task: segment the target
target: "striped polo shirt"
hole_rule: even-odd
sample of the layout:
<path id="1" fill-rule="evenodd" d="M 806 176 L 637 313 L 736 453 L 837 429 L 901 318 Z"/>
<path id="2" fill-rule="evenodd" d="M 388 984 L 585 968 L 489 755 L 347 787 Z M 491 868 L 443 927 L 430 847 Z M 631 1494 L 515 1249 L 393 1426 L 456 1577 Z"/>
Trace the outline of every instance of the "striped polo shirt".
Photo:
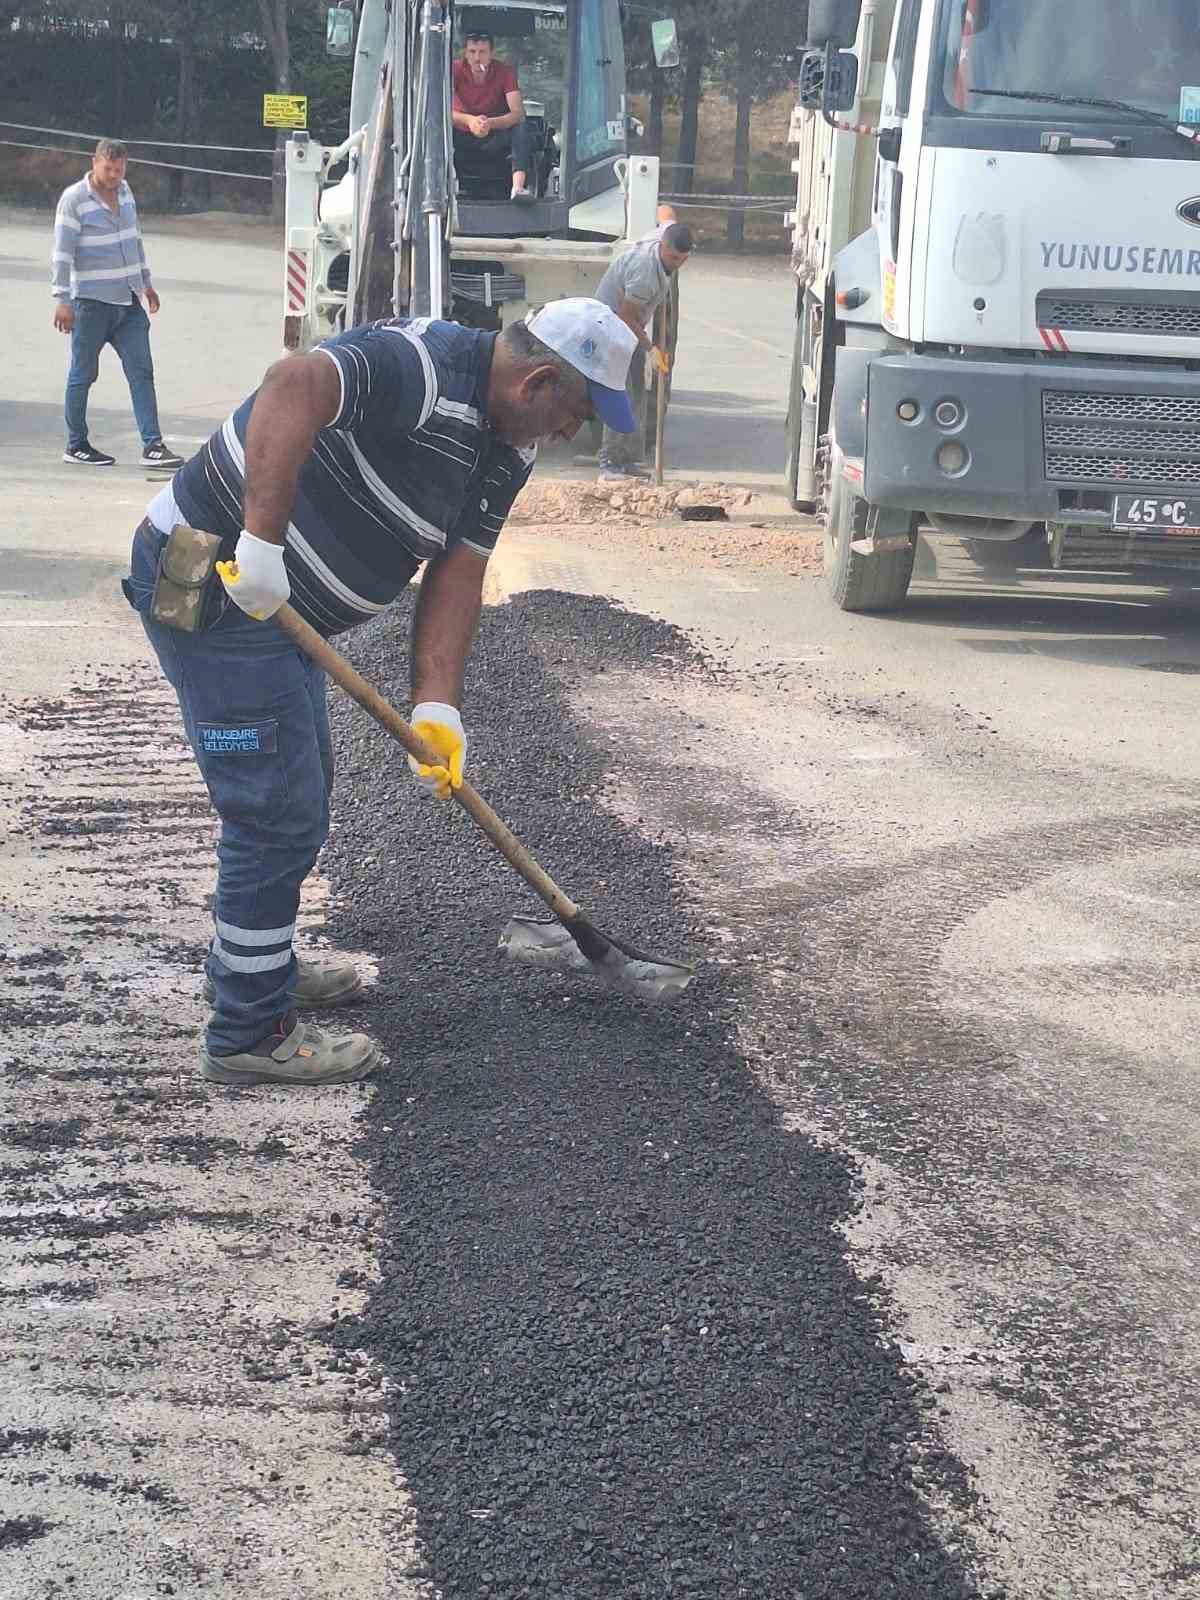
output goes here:
<path id="1" fill-rule="evenodd" d="M 384 611 L 410 581 L 421 563 L 462 545 L 489 557 L 513 503 L 530 475 L 536 452 L 507 446 L 489 427 L 484 410 L 495 335 L 443 321 L 390 319 L 352 329 L 316 347 L 338 369 L 340 400 L 336 416 L 318 436 L 302 469 L 285 537 L 285 562 L 294 607 L 327 638 Z M 175 519 L 223 536 L 230 554 L 242 527 L 246 429 L 256 395 L 240 405 L 149 508 L 149 518 L 166 533 Z"/>
<path id="2" fill-rule="evenodd" d="M 150 286 L 151 279 L 144 252 L 133 193 L 124 180 L 118 188 L 116 212 L 99 199 L 87 175 L 62 193 L 56 213 L 52 262 L 52 294 L 56 299 L 83 298 L 124 306 Z"/>

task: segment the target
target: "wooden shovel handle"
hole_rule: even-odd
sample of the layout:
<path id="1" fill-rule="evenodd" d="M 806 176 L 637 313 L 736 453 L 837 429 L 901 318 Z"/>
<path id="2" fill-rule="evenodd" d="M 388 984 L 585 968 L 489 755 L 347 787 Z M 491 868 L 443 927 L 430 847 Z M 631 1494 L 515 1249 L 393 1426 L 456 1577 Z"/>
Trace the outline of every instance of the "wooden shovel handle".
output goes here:
<path id="1" fill-rule="evenodd" d="M 666 378 L 659 368 L 656 373 L 655 485 L 662 486 L 664 482 L 664 440 L 666 405 Z M 659 325 L 658 348 L 666 354 L 668 349 L 668 325 L 667 304 L 665 300 L 659 314 Z"/>
<path id="2" fill-rule="evenodd" d="M 441 766 L 445 760 L 425 744 L 385 697 L 363 678 L 349 662 L 285 602 L 273 618 L 294 643 L 388 732 L 411 755 L 423 764 Z M 454 799 L 469 814 L 499 852 L 559 919 L 569 921 L 579 917 L 579 907 L 558 887 L 477 791 L 466 781 L 451 791 Z"/>

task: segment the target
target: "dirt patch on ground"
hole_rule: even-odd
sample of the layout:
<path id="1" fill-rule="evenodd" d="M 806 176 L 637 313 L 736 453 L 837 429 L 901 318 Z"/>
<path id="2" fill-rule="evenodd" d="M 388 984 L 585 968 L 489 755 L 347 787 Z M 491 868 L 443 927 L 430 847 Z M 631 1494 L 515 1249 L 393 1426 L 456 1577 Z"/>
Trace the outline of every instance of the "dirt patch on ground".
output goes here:
<path id="1" fill-rule="evenodd" d="M 611 549 L 634 548 L 649 553 L 657 564 L 676 570 L 718 566 L 766 569 L 795 575 L 818 574 L 822 569 L 822 537 L 811 518 L 783 519 L 757 511 L 757 497 L 748 489 L 721 483 L 611 486 L 587 481 L 546 479 L 532 482 L 523 492 L 508 521 L 524 533 L 560 536 L 566 526 L 574 543 Z M 682 512 L 694 506 L 718 506 L 725 512 L 725 520 L 688 521 Z"/>

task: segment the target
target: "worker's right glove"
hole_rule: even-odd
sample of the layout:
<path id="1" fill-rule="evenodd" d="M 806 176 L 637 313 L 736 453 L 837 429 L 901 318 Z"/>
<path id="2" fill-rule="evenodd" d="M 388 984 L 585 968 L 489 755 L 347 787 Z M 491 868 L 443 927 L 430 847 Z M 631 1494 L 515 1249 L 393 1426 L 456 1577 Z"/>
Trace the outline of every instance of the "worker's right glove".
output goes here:
<path id="1" fill-rule="evenodd" d="M 653 360 L 659 372 L 664 376 L 669 375 L 671 363 L 668 354 L 658 347 L 654 347 L 652 351 Z"/>
<path id="2" fill-rule="evenodd" d="M 445 765 L 426 765 L 409 755 L 409 766 L 419 786 L 442 800 L 449 799 L 452 789 L 462 787 L 467 740 L 460 714 L 455 707 L 442 703 L 423 702 L 414 707 L 412 718 L 413 731 L 445 760 Z"/>
<path id="3" fill-rule="evenodd" d="M 228 594 L 243 611 L 257 620 L 269 619 L 290 596 L 290 584 L 285 570 L 283 545 L 272 543 L 243 530 L 239 536 L 233 562 L 216 562 L 216 570 Z"/>

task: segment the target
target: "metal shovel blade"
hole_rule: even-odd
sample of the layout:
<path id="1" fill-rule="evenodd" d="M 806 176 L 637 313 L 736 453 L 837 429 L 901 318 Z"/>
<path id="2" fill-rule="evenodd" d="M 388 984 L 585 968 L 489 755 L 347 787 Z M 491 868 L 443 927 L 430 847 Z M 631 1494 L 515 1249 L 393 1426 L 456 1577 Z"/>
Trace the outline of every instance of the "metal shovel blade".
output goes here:
<path id="1" fill-rule="evenodd" d="M 684 963 L 650 957 L 634 951 L 626 951 L 588 925 L 589 943 L 597 944 L 597 954 L 589 958 L 561 921 L 513 916 L 500 935 L 499 948 L 507 956 L 518 963 L 549 971 L 590 973 L 605 984 L 625 994 L 652 1003 L 667 1003 L 683 992 L 694 976 L 694 967 Z"/>

